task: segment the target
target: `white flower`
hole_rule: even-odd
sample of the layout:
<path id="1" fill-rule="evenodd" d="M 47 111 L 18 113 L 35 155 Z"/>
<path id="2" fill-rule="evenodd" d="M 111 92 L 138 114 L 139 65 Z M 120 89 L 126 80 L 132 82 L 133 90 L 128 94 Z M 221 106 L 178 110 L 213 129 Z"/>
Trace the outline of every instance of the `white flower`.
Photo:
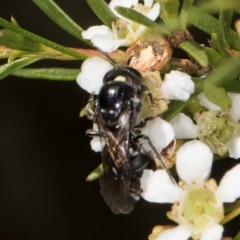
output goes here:
<path id="1" fill-rule="evenodd" d="M 96 152 L 101 152 L 102 151 L 102 147 L 101 142 L 99 137 L 92 137 L 94 138 L 90 141 L 91 149 Z"/>
<path id="2" fill-rule="evenodd" d="M 159 117 L 157 117 L 152 120 L 147 121 L 145 125 L 142 129 L 141 133 L 147 135 L 150 139 L 154 145 L 156 149 L 160 152 L 163 148 L 167 147 L 169 144 L 174 138 L 174 131 L 170 123 L 169 123 L 165 121 Z M 144 150 L 148 152 L 152 151 L 152 150 L 148 143 L 144 143 L 143 146 Z"/>
<path id="3" fill-rule="evenodd" d="M 115 11 L 115 7 L 118 6 L 129 8 L 134 7 L 132 6 L 136 7 L 138 3 L 138 0 L 111 0 L 109 4 L 109 7 L 115 15 L 119 18 L 123 18 L 122 16 Z"/>
<path id="4" fill-rule="evenodd" d="M 176 139 L 187 139 L 196 138 L 197 136 L 197 127 L 193 122 L 191 118 L 182 113 L 178 113 L 174 118 L 170 120 L 170 124 L 171 124 L 174 130 Z"/>
<path id="5" fill-rule="evenodd" d="M 160 234 L 159 235 L 156 239 L 157 240 L 176 240 L 189 239 L 190 235 L 189 231 L 186 230 L 179 226 L 176 227 L 172 229 L 169 229 L 164 231 Z"/>
<path id="6" fill-rule="evenodd" d="M 211 102 L 206 98 L 204 93 L 200 93 L 197 97 L 199 101 L 200 104 L 205 107 L 211 111 L 219 111 L 222 109 L 219 106 Z"/>
<path id="7" fill-rule="evenodd" d="M 236 159 L 239 159 L 240 157 L 240 133 L 236 133 L 238 134 L 235 134 L 233 138 L 232 138 L 228 144 L 229 157 Z"/>
<path id="8" fill-rule="evenodd" d="M 100 138 L 99 136 L 94 136 L 90 142 L 91 147 L 93 151 L 97 152 L 101 152 L 103 147 L 105 144 L 105 142 L 104 138 Z M 99 131 L 97 124 L 94 123 L 93 126 L 93 130 L 97 132 Z"/>
<path id="9" fill-rule="evenodd" d="M 150 19 L 154 21 L 159 16 L 160 10 L 160 4 L 158 3 L 153 4 L 153 0 L 144 0 L 144 7 L 142 4 L 138 4 L 138 0 L 113 0 L 109 3 L 109 7 L 119 19 L 116 22 L 112 23 L 112 29 L 108 27 L 103 25 L 99 26 L 93 26 L 82 32 L 83 39 L 91 40 L 94 46 L 99 48 L 103 51 L 107 52 L 111 52 L 115 50 L 121 46 L 127 46 L 133 43 L 143 34 L 147 27 L 138 24 L 127 19 L 118 14 L 115 10 L 115 6 L 120 6 L 124 7 L 131 8 L 143 14 Z"/>
<path id="10" fill-rule="evenodd" d="M 113 67 L 110 63 L 102 59 L 97 57 L 92 57 L 94 58 L 89 58 L 83 62 L 82 66 L 81 67 L 81 71 L 77 77 L 77 82 L 80 86 L 82 88 L 90 93 L 93 93 L 98 94 L 99 91 L 103 84 L 103 78 L 107 71 L 111 70 Z"/>
<path id="11" fill-rule="evenodd" d="M 240 113 L 239 109 L 240 103 L 240 94 L 232 93 L 229 92 L 228 95 L 230 98 L 232 102 L 232 104 L 230 110 L 230 114 L 235 121 L 239 121 L 240 119 Z"/>
<path id="12" fill-rule="evenodd" d="M 114 32 L 108 27 L 104 25 L 99 25 L 101 26 L 93 26 L 82 32 L 82 37 L 85 39 L 91 40 L 91 41 L 95 47 L 97 47 L 103 51 L 106 52 L 111 52 L 117 49 L 121 46 L 127 45 L 125 44 L 127 43 L 126 39 L 119 39 L 114 36 Z"/>
<path id="13" fill-rule="evenodd" d="M 169 73 L 165 75 L 161 90 L 165 98 L 169 100 L 176 100 L 187 101 L 192 93 L 194 92 L 194 84 L 189 75 L 185 73 L 181 72 L 177 70 L 173 70 Z"/>
<path id="14" fill-rule="evenodd" d="M 228 144 L 229 156 L 236 159 L 240 158 L 240 133 L 238 130 L 233 136 L 232 138 Z M 237 122 L 239 122 L 240 118 L 240 113 L 239 109 L 240 103 L 240 94 L 232 93 L 229 92 L 228 95 L 230 98 L 232 102 L 232 104 L 230 110 L 230 116 Z"/>
<path id="15" fill-rule="evenodd" d="M 239 121 L 240 119 L 240 113 L 239 109 L 240 101 L 240 94 L 228 92 L 227 94 L 231 100 L 232 103 L 230 109 L 230 114 L 232 118 L 236 121 Z M 219 106 L 215 104 L 208 100 L 204 94 L 205 93 L 200 93 L 198 96 L 199 102 L 202 106 L 206 107 L 208 110 L 213 111 L 220 111 L 221 109 Z"/>
<path id="16" fill-rule="evenodd" d="M 154 172 L 150 170 L 145 170 L 141 179 L 142 197 L 148 201 L 162 203 L 174 203 L 171 212 L 168 213 L 168 217 L 178 223 L 178 227 L 161 232 L 156 239 L 159 240 L 171 240 L 169 239 L 187 240 L 190 236 L 195 239 L 208 240 L 220 240 L 223 232 L 223 227 L 218 223 L 224 218 L 223 207 L 223 202 L 231 202 L 240 197 L 240 163 L 226 173 L 223 177 L 218 187 L 214 179 L 207 180 L 211 172 L 212 160 L 213 154 L 207 145 L 202 142 L 197 140 L 193 140 L 184 144 L 177 152 L 176 161 L 176 168 L 179 176 L 182 181 L 177 185 L 172 182 L 170 177 L 167 175 L 165 170 L 158 170 Z"/>
<path id="17" fill-rule="evenodd" d="M 198 127 L 198 137 L 209 145 L 213 151 L 221 156 L 228 152 L 230 157 L 237 159 L 240 158 L 240 135 L 238 123 L 240 119 L 240 113 L 239 109 L 240 101 L 240 94 L 232 93 L 227 93 L 231 100 L 231 105 L 228 111 L 222 109 L 218 106 L 210 101 L 205 97 L 204 93 L 198 94 L 199 103 L 205 107 L 209 110 L 195 115 L 195 119 L 197 123 Z"/>

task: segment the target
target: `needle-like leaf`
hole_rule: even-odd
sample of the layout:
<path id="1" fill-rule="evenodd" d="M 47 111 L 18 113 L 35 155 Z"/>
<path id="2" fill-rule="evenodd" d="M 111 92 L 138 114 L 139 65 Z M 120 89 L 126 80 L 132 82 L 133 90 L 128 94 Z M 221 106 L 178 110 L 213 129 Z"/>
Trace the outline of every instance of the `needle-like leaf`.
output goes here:
<path id="1" fill-rule="evenodd" d="M 53 0 L 32 0 L 44 13 L 58 25 L 67 32 L 75 37 L 80 40 L 90 45 L 92 44 L 88 41 L 84 39 L 83 39 L 81 34 L 83 30 L 81 27 L 66 14 Z"/>
<path id="2" fill-rule="evenodd" d="M 77 75 L 79 74 L 80 70 L 81 69 L 77 69 L 57 68 L 23 68 L 12 73 L 12 75 L 23 78 L 36 79 L 43 79 L 53 81 L 76 81 Z"/>
<path id="3" fill-rule="evenodd" d="M 12 31 L 13 32 L 18 34 L 33 41 L 44 45 L 63 53 L 67 54 L 76 58 L 80 60 L 84 60 L 88 57 L 86 55 L 82 54 L 79 53 L 73 50 L 62 46 L 58 44 L 41 37 L 35 34 L 23 29 L 22 28 L 11 23 L 0 17 L 0 26 L 1 26 Z"/>
<path id="4" fill-rule="evenodd" d="M 107 4 L 104 0 L 86 0 L 86 1 L 90 7 L 96 15 L 106 26 L 111 27 L 113 21 L 116 21 L 117 18 L 116 17 L 113 13 L 109 8 Z"/>

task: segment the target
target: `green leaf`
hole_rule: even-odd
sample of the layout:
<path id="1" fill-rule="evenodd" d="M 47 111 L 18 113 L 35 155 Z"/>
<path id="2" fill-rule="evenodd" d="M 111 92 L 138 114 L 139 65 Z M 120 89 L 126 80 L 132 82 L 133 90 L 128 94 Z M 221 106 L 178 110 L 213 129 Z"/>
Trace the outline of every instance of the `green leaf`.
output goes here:
<path id="1" fill-rule="evenodd" d="M 221 87 L 225 86 L 225 84 L 233 80 L 237 79 L 240 75 L 240 58 L 230 58 L 223 64 L 219 65 L 216 69 L 216 71 L 211 71 L 207 77 L 206 80 L 207 81 L 213 85 L 217 87 Z"/>
<path id="2" fill-rule="evenodd" d="M 104 172 L 103 168 L 103 164 L 101 164 L 95 169 L 94 170 L 94 171 L 89 174 L 86 179 L 88 181 L 92 181 L 97 179 L 101 177 L 102 175 L 103 177 Z"/>
<path id="3" fill-rule="evenodd" d="M 234 9 L 234 11 L 240 13 L 240 9 L 239 0 L 227 0 L 229 1 L 221 0 L 213 0 L 209 1 L 200 1 L 198 4 L 198 8 L 204 11 L 208 12 L 212 14 L 219 13 L 220 6 L 223 10 Z"/>
<path id="4" fill-rule="evenodd" d="M 15 25 L 19 26 L 19 25 L 16 19 L 12 16 L 11 17 L 11 23 Z"/>
<path id="5" fill-rule="evenodd" d="M 221 156 L 217 154 L 214 154 L 213 157 L 213 161 L 218 161 L 224 159 L 229 158 L 229 156 L 228 151 L 226 154 Z"/>
<path id="6" fill-rule="evenodd" d="M 227 92 L 240 93 L 240 81 L 238 80 L 235 80 L 227 82 L 223 85 L 223 87 Z"/>
<path id="7" fill-rule="evenodd" d="M 193 114 L 195 114 L 195 113 L 200 111 L 204 111 L 207 109 L 201 105 L 200 104 L 198 99 L 196 95 L 193 96 L 190 97 L 192 98 L 190 98 L 186 107 L 187 110 Z M 203 83 L 203 80 L 202 81 Z"/>
<path id="8" fill-rule="evenodd" d="M 211 35 L 211 39 L 218 52 L 224 60 L 227 60 L 229 58 L 229 54 L 227 52 L 224 48 L 217 34 L 216 33 L 212 33 Z"/>
<path id="9" fill-rule="evenodd" d="M 116 17 L 113 13 L 109 8 L 107 4 L 104 0 L 86 0 L 86 1 L 90 7 L 96 15 L 104 24 L 105 25 L 111 28 L 112 24 L 112 22 L 116 21 L 117 18 Z"/>
<path id="10" fill-rule="evenodd" d="M 227 33 L 228 32 L 229 32 L 232 21 L 233 14 L 233 10 L 231 9 L 227 9 L 223 7 L 225 0 L 222 0 L 221 6 L 219 14 L 219 24 L 220 30 L 219 28 L 221 41 L 224 46 L 225 47 L 230 48 L 229 39 Z"/>
<path id="11" fill-rule="evenodd" d="M 88 57 L 86 55 L 82 54 L 79 53 L 71 49 L 67 48 L 48 40 L 41 37 L 32 33 L 17 26 L 7 21 L 0 17 L 0 26 L 1 26 L 12 31 L 13 32 L 18 34 L 22 36 L 31 40 L 49 47 L 58 51 L 74 57 L 80 60 L 84 60 Z"/>
<path id="12" fill-rule="evenodd" d="M 58 25 L 67 32 L 75 37 L 80 40 L 88 44 L 89 45 L 91 45 L 92 44 L 88 41 L 82 38 L 82 34 L 83 29 L 66 14 L 53 0 L 32 0 L 44 13 Z"/>
<path id="13" fill-rule="evenodd" d="M 194 6 L 191 6 L 189 10 L 188 19 L 187 19 L 189 24 L 191 24 L 203 31 L 209 34 L 209 35 L 214 32 L 219 33 L 219 21 L 215 18 L 209 14 L 205 12 Z"/>
<path id="14" fill-rule="evenodd" d="M 208 57 L 209 64 L 212 68 L 212 69 L 216 70 L 219 65 L 223 64 L 223 59 L 218 52 L 217 52 L 213 49 L 208 47 L 204 47 L 204 49 Z"/>
<path id="15" fill-rule="evenodd" d="M 211 102 L 219 106 L 223 109 L 227 109 L 231 105 L 231 101 L 223 87 L 217 87 L 213 85 L 205 80 L 203 85 L 204 93 L 207 99 Z"/>
<path id="16" fill-rule="evenodd" d="M 167 26 L 171 28 L 173 26 L 175 26 L 176 20 L 178 15 L 179 5 L 179 0 L 156 0 L 156 2 L 159 2 L 161 6 L 161 17 Z"/>
<path id="17" fill-rule="evenodd" d="M 196 7 L 192 5 L 189 10 L 188 19 L 188 23 L 209 34 L 210 35 L 215 32 L 216 33 L 219 35 L 220 35 L 220 25 L 218 20 L 212 16 Z M 226 33 L 226 34 L 228 37 L 231 47 L 233 47 L 235 49 L 240 51 L 240 40 L 236 32 L 231 29 L 228 29 Z"/>
<path id="18" fill-rule="evenodd" d="M 78 58 L 72 56 L 55 50 L 46 46 L 42 45 L 41 44 L 43 52 L 28 52 L 6 48 L 2 46 L 0 46 L 0 59 L 7 58 L 9 63 L 17 58 L 24 57 L 29 57 L 42 59 L 46 59 L 65 60 L 69 61 L 70 60 L 78 60 Z M 77 49 L 77 53 L 78 52 L 81 54 L 83 54 L 83 57 L 88 56 L 88 57 L 99 56 L 99 54 L 94 54 L 94 50 L 90 51 L 82 49 Z"/>
<path id="19" fill-rule="evenodd" d="M 224 212 L 225 214 L 230 212 L 238 208 L 240 208 L 240 200 L 237 201 L 232 203 L 227 203 L 224 207 Z"/>
<path id="20" fill-rule="evenodd" d="M 30 56 L 26 56 L 26 52 L 17 50 L 14 50 L 10 56 L 8 58 L 8 62 L 13 62 L 15 59 L 23 57 L 28 57 Z M 31 57 L 37 58 L 36 54 L 40 52 L 35 52 L 37 53 L 32 54 L 34 53 L 29 53 L 27 54 L 32 55 Z M 33 56 L 34 55 L 36 56 Z"/>
<path id="21" fill-rule="evenodd" d="M 180 43 L 179 47 L 185 51 L 197 61 L 200 65 L 204 67 L 208 66 L 208 57 L 205 51 L 204 50 L 199 44 L 192 40 L 187 40 L 189 41 L 185 41 L 181 43 Z"/>
<path id="22" fill-rule="evenodd" d="M 173 118 L 184 109 L 187 105 L 189 101 L 190 100 L 186 101 L 183 101 L 173 100 L 169 103 L 168 108 L 168 110 L 164 112 L 161 116 L 164 120 L 169 121 Z"/>
<path id="23" fill-rule="evenodd" d="M 5 64 L 0 66 L 0 80 L 4 78 L 10 74 L 11 74 L 15 71 L 20 69 L 40 59 L 34 58 L 22 58 L 17 60 L 16 60 L 10 63 Z"/>
<path id="24" fill-rule="evenodd" d="M 184 0 L 182 5 L 181 12 L 181 25 L 184 30 L 187 29 L 187 20 L 189 9 L 192 4 L 195 1 L 193 0 Z"/>
<path id="25" fill-rule="evenodd" d="M 204 79 L 199 77 L 193 77 L 191 78 L 195 85 L 194 93 L 199 93 L 203 92 L 203 87 Z"/>
<path id="26" fill-rule="evenodd" d="M 0 45 L 4 46 L 8 48 L 15 49 L 23 51 L 32 52 L 38 52 L 42 51 L 42 48 L 40 44 L 33 41 L 27 38 L 23 37 L 22 36 L 11 31 L 9 30 L 4 29 L 0 30 Z"/>
<path id="27" fill-rule="evenodd" d="M 133 21 L 143 25 L 151 29 L 157 33 L 161 35 L 167 35 L 171 33 L 165 28 L 161 26 L 155 22 L 151 20 L 147 17 L 140 13 L 132 9 L 127 8 L 123 7 L 116 7 L 115 10 L 120 14 L 126 18 L 127 18 Z"/>
<path id="28" fill-rule="evenodd" d="M 240 230 L 236 236 L 235 236 L 233 240 L 240 240 Z"/>
<path id="29" fill-rule="evenodd" d="M 15 50 L 7 48 L 3 46 L 0 46 L 0 59 L 4 59 L 10 57 L 8 56 L 12 56 L 11 55 Z"/>
<path id="30" fill-rule="evenodd" d="M 81 69 L 76 69 L 56 68 L 40 68 L 42 69 L 36 68 L 25 68 L 14 72 L 12 75 L 23 78 L 38 79 L 43 79 L 57 81 L 76 81 L 77 75 L 79 74 L 80 70 Z"/>
<path id="31" fill-rule="evenodd" d="M 86 116 L 87 112 L 86 114 L 86 107 L 83 107 L 80 112 L 79 117 L 83 117 Z"/>
<path id="32" fill-rule="evenodd" d="M 228 213 L 220 223 L 221 224 L 223 225 L 230 221 L 239 215 L 240 215 L 240 208 L 238 208 L 232 211 L 233 212 Z"/>

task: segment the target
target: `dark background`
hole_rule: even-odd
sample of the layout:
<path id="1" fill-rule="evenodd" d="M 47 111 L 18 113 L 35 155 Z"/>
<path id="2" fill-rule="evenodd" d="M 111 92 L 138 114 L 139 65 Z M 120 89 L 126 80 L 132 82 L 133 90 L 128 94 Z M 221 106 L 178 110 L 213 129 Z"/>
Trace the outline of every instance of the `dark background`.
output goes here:
<path id="1" fill-rule="evenodd" d="M 79 118 L 79 112 L 87 102 L 88 96 L 75 82 L 53 82 L 41 80 L 29 80 L 12 77 L 8 77 L 0 82 L 0 240 L 36 240 L 41 239 L 50 240 L 102 239 L 125 240 L 136 239 L 140 240 L 146 239 L 153 226 L 159 224 L 172 224 L 165 216 L 165 211 L 171 206 L 156 204 L 150 204 L 142 200 L 137 204 L 135 209 L 131 214 L 116 216 L 110 211 L 99 193 L 98 182 L 86 183 L 85 178 L 101 161 L 101 156 L 90 150 L 89 140 L 85 135 L 85 130 L 91 127 L 91 123 L 84 118 Z M 29 0 L 0 0 L 0 16 L 8 20 L 12 14 L 17 20 L 21 27 L 40 35 L 65 46 L 78 47 L 86 47 L 73 37 L 67 34 L 49 19 Z M 78 23 L 84 28 L 100 23 L 84 1 L 70 0 L 56 0 L 58 4 Z M 80 62 L 41 61 L 34 66 L 80 67 Z M 219 168 L 213 173 L 219 179 L 225 171 L 237 162 L 230 159 L 227 164 L 223 161 L 218 163 Z M 239 217 L 232 224 L 228 224 L 225 235 L 235 235 L 239 227 Z"/>

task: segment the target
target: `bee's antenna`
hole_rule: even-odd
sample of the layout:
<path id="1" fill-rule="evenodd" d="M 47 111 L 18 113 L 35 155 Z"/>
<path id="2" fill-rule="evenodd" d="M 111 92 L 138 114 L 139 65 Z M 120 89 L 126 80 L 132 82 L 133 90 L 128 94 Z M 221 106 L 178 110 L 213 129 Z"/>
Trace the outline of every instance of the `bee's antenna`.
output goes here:
<path id="1" fill-rule="evenodd" d="M 101 49 L 96 47 L 96 49 L 100 52 L 105 56 L 106 56 L 109 61 L 110 59 L 110 61 L 114 67 L 117 67 L 118 65 L 118 63 L 113 59 L 105 52 L 101 50 Z"/>

